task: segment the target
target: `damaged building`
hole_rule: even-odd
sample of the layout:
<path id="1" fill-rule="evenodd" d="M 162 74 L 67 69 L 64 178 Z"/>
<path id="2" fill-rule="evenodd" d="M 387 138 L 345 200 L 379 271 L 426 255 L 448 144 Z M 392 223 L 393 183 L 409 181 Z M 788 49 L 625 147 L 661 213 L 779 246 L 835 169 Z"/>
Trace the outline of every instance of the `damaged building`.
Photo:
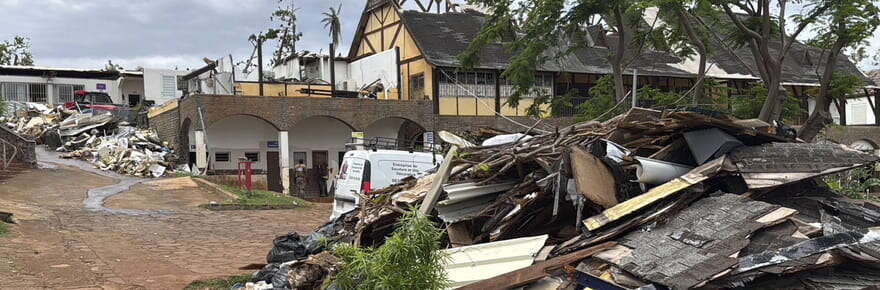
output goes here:
<path id="1" fill-rule="evenodd" d="M 500 75 L 509 65 L 511 55 L 501 43 L 491 43 L 480 53 L 480 61 L 472 71 L 462 71 L 457 56 L 464 52 L 485 21 L 486 15 L 472 9 L 452 9 L 433 12 L 402 9 L 399 1 L 367 0 L 347 55 L 334 58 L 318 54 L 298 54 L 275 66 L 273 79 L 258 81 L 237 77 L 231 59 L 214 62 L 183 77 L 189 93 L 183 98 L 150 111 L 151 123 L 163 139 L 181 150 L 182 162 L 220 174 L 234 172 L 240 159 L 254 160 L 256 172 L 265 175 L 269 189 L 291 193 L 288 170 L 302 160 L 314 181 L 327 170 L 335 173 L 354 136 L 397 148 L 423 147 L 437 131 L 465 132 L 487 127 L 513 132 L 532 126 L 536 122 L 525 113 L 537 95 L 524 95 L 516 108 L 505 102 L 512 93 L 512 84 Z M 537 91 L 553 96 L 572 94 L 574 107 L 590 98 L 589 91 L 601 77 L 612 72 L 605 57 L 616 35 L 593 27 L 585 36 L 590 44 L 559 60 L 542 64 L 537 69 Z M 695 60 L 679 58 L 666 53 L 647 51 L 624 73 L 627 87 L 651 87 L 666 91 L 687 91 L 697 78 Z M 724 90 L 728 96 L 745 95 L 749 87 L 759 80 L 747 48 L 728 51 L 719 48 L 720 53 L 710 56 L 708 76 L 732 90 Z M 808 104 L 810 95 L 818 85 L 817 64 L 813 62 L 818 52 L 809 46 L 796 44 L 786 62 L 783 82 L 788 91 Z M 555 108 L 544 105 L 540 129 L 549 131 L 572 123 L 577 112 L 574 108 Z M 867 151 L 877 150 L 877 140 L 864 140 L 868 134 L 843 133 L 832 141 L 850 144 L 859 143 Z M 839 61 L 840 68 L 866 78 L 851 61 Z M 878 90 L 873 85 L 865 87 L 861 99 L 873 101 Z M 643 19 L 650 23 L 657 16 L 647 12 Z M 332 62 L 335 80 L 328 76 Z M 841 104 L 840 111 L 856 103 Z M 320 191 L 309 185 L 310 195 Z M 853 115 L 854 109 L 838 116 Z"/>
<path id="2" fill-rule="evenodd" d="M 74 100 L 74 93 L 81 90 L 108 93 L 114 104 L 135 106 L 144 101 L 157 104 L 161 104 L 181 97 L 183 93 L 177 87 L 177 77 L 185 72 L 173 70 L 147 68 L 139 70 L 110 71 L 106 70 L 62 68 L 30 66 L 0 66 L 0 98 L 8 101 L 19 102 L 30 102 L 51 105 L 60 105 Z"/>

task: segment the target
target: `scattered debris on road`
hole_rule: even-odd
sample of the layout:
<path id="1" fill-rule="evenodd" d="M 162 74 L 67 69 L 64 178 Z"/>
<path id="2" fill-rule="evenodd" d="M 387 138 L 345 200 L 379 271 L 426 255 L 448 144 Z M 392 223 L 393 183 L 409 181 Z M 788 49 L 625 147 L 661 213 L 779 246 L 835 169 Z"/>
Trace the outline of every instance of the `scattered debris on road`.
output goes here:
<path id="1" fill-rule="evenodd" d="M 879 266 L 880 215 L 876 204 L 851 200 L 829 189 L 818 177 L 874 164 L 879 158 L 841 145 L 804 143 L 779 134 L 770 125 L 686 111 L 664 112 L 637 108 L 606 122 L 583 122 L 548 134 L 514 135 L 481 147 L 455 139 L 447 159 L 433 174 L 410 179 L 361 197 L 360 207 L 330 222 L 311 235 L 288 234 L 277 239 L 268 259 L 268 266 L 254 275 L 254 282 L 262 281 L 278 290 L 309 282 L 326 281 L 341 264 L 323 265 L 303 282 L 303 273 L 317 255 L 333 255 L 328 244 L 351 243 L 362 248 L 382 245 L 408 207 L 425 209 L 446 232 L 444 245 L 452 257 L 446 268 L 452 286 L 461 289 L 502 289 L 530 285 L 561 289 L 570 285 L 600 289 L 643 289 L 668 287 L 673 289 L 746 287 L 771 280 L 799 281 L 820 288 L 832 286 L 857 273 L 873 271 L 860 265 Z M 877 277 L 868 275 L 862 283 Z"/>
<path id="2" fill-rule="evenodd" d="M 0 117 L 0 122 L 20 135 L 35 140 L 61 153 L 62 158 L 77 158 L 91 163 L 101 170 L 115 171 L 122 174 L 141 177 L 162 177 L 169 168 L 174 168 L 172 161 L 174 152 L 166 143 L 161 141 L 155 131 L 147 129 L 139 129 L 122 120 L 117 116 L 108 112 L 86 110 L 80 111 L 67 109 L 63 107 L 49 108 L 44 105 L 35 103 L 26 103 L 10 117 Z"/>

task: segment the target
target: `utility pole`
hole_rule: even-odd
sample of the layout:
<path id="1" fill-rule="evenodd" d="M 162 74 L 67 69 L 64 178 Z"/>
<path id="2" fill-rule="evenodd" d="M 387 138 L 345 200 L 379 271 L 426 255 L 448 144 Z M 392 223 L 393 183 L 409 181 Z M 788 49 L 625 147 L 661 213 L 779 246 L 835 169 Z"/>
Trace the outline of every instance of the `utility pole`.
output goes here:
<path id="1" fill-rule="evenodd" d="M 259 93 L 260 97 L 264 95 L 263 78 L 263 62 L 262 46 L 265 38 L 262 34 L 257 37 L 257 47 L 258 69 L 258 77 Z"/>
<path id="2" fill-rule="evenodd" d="M 335 68 L 335 48 L 333 43 L 331 43 L 330 46 L 330 73 L 331 93 L 331 97 L 335 97 L 336 95 Z"/>
<path id="3" fill-rule="evenodd" d="M 632 84 L 633 82 L 632 95 L 632 108 L 634 108 L 638 107 L 637 98 L 637 91 L 638 73 L 637 69 L 633 69 L 633 79 Z"/>

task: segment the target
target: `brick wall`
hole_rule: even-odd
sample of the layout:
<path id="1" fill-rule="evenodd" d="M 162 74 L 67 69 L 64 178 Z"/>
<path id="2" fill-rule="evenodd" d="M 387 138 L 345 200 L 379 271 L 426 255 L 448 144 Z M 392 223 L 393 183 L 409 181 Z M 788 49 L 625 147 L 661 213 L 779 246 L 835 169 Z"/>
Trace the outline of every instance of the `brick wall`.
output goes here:
<path id="1" fill-rule="evenodd" d="M 187 152 L 185 149 L 181 149 L 181 144 L 179 144 L 180 138 L 179 139 L 180 130 L 179 109 L 175 108 L 154 116 L 149 119 L 149 128 L 156 130 L 161 140 L 169 143 L 176 151 Z"/>
<path id="2" fill-rule="evenodd" d="M 196 95 L 185 98 L 180 103 L 181 120 L 191 119 L 194 125 L 198 119 L 197 109 L 200 102 L 202 106 L 206 125 L 208 128 L 214 123 L 234 115 L 248 115 L 260 118 L 271 124 L 279 130 L 289 130 L 296 126 L 297 122 L 315 116 L 327 116 L 335 118 L 349 125 L 354 131 L 362 131 L 375 122 L 385 118 L 394 117 L 407 119 L 417 123 L 427 130 L 432 130 L 434 124 L 433 103 L 429 101 L 408 101 L 361 99 L 327 98 L 264 97 L 217 95 Z"/>
<path id="3" fill-rule="evenodd" d="M 36 168 L 37 164 L 36 151 L 35 152 L 36 144 L 34 141 L 26 139 L 16 134 L 10 130 L 0 125 L 0 138 L 18 148 L 13 160 L 13 162 L 17 162 L 31 167 Z M 13 157 L 13 151 L 7 146 L 6 153 L 7 157 Z M 0 147 L 0 154 L 3 154 L 2 147 Z"/>
<path id="4" fill-rule="evenodd" d="M 849 145 L 858 140 L 865 140 L 873 144 L 876 148 L 880 148 L 880 126 L 831 126 L 826 129 L 823 138 L 834 142 Z"/>

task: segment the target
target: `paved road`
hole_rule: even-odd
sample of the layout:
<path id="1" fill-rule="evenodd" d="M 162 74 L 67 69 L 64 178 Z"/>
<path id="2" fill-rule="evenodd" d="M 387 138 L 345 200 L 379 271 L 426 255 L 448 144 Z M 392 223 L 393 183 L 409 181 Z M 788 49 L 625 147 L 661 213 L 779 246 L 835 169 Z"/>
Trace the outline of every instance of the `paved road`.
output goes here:
<path id="1" fill-rule="evenodd" d="M 329 205 L 316 205 L 305 209 L 270 211 L 239 211 L 215 212 L 199 209 L 196 204 L 222 200 L 226 197 L 184 182 L 155 182 L 112 176 L 86 168 L 71 167 L 69 162 L 61 161 L 56 165 L 45 163 L 48 159 L 43 159 L 43 168 L 20 174 L 0 184 L 0 210 L 14 212 L 21 223 L 11 226 L 11 233 L 0 240 L 0 289 L 180 289 L 191 281 L 252 272 L 237 268 L 253 263 L 263 263 L 273 237 L 291 231 L 308 232 L 324 222 L 329 213 Z M 131 188 L 114 195 L 118 188 Z"/>
<path id="2" fill-rule="evenodd" d="M 86 208 L 92 210 L 105 211 L 117 214 L 140 215 L 154 214 L 158 212 L 131 210 L 112 209 L 104 207 L 104 200 L 112 196 L 128 190 L 134 185 L 145 181 L 146 179 L 123 175 L 110 171 L 104 171 L 96 168 L 91 164 L 81 160 L 60 158 L 58 153 L 49 151 L 43 146 L 38 146 L 36 150 L 39 163 L 50 168 L 59 165 L 64 165 L 78 168 L 78 169 L 114 179 L 116 183 L 110 185 L 94 188 L 88 190 L 86 199 L 83 201 Z"/>

